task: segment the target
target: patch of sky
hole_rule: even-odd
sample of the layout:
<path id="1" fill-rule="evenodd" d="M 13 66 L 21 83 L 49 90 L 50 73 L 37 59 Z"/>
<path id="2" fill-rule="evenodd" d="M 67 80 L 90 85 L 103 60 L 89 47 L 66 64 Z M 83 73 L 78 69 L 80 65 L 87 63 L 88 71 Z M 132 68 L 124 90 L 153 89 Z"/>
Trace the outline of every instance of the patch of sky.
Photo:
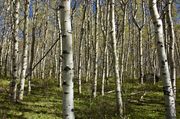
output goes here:
<path id="1" fill-rule="evenodd" d="M 180 0 L 175 0 L 177 12 L 177 19 L 179 22 L 180 18 Z"/>

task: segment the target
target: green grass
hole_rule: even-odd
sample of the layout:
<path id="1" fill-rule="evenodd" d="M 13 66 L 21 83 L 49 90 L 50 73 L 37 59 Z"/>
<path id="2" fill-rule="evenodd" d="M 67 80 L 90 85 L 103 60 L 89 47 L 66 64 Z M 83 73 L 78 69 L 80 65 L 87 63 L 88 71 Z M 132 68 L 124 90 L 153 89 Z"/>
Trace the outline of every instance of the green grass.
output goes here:
<path id="1" fill-rule="evenodd" d="M 57 86 L 57 81 L 53 79 L 39 80 L 41 79 L 34 79 L 32 83 L 36 85 L 32 87 L 32 91 L 31 95 L 27 95 L 27 92 L 25 92 L 24 101 L 20 103 L 13 103 L 9 101 L 8 95 L 6 91 L 0 93 L 0 118 L 3 119 L 62 119 L 62 92 Z M 136 80 L 132 81 L 128 80 L 124 82 L 122 89 L 123 89 L 124 117 L 127 119 L 164 119 L 165 112 L 164 109 L 164 100 L 162 90 L 162 82 L 155 85 L 149 84 L 141 85 L 135 82 L 139 82 Z M 82 94 L 79 95 L 77 92 L 77 83 L 75 79 L 75 111 L 76 119 L 119 119 L 116 112 L 116 106 L 115 93 L 114 91 L 115 87 L 113 78 L 109 78 L 109 85 L 106 85 L 106 91 L 105 96 L 100 96 L 100 84 L 98 84 L 98 98 L 93 99 L 91 95 L 91 87 L 90 83 L 83 83 Z M 9 85 L 9 80 L 1 79 L 0 82 L 0 88 L 7 89 Z M 176 102 L 177 110 L 177 117 L 180 117 L 180 95 L 177 93 L 177 98 Z M 180 82 L 178 79 L 177 84 L 177 92 L 180 90 L 179 85 L 180 87 Z M 144 97 L 141 99 L 142 95 Z"/>

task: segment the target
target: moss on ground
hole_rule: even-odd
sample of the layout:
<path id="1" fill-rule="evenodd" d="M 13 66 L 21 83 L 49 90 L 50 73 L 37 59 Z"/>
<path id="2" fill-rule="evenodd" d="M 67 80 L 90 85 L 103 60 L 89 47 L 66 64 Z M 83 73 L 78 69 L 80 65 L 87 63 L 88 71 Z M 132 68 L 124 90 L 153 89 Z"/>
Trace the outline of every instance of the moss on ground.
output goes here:
<path id="1" fill-rule="evenodd" d="M 0 118 L 5 119 L 62 119 L 62 92 L 57 86 L 57 81 L 54 79 L 50 79 L 44 80 L 34 79 L 33 82 L 34 86 L 32 88 L 32 92 L 29 96 L 25 91 L 24 101 L 20 103 L 10 103 L 7 91 L 0 91 Z M 124 117 L 127 119 L 164 119 L 164 100 L 162 90 L 162 82 L 155 85 L 149 84 L 141 85 L 137 83 L 136 84 L 137 80 L 128 80 L 124 82 L 122 89 L 124 105 Z M 110 77 L 109 81 L 109 85 L 106 85 L 106 91 L 105 96 L 100 96 L 100 85 L 98 85 L 98 97 L 94 99 L 91 96 L 91 87 L 90 83 L 83 83 L 82 90 L 82 94 L 79 95 L 77 92 L 77 83 L 75 79 L 75 114 L 77 119 L 119 119 L 116 113 L 116 109 L 115 90 L 114 79 Z M 0 89 L 8 89 L 9 84 L 9 80 L 5 79 L 0 79 Z M 180 95 L 177 93 L 177 98 L 176 102 L 177 110 L 177 117 L 180 117 Z M 180 87 L 180 82 L 178 79 L 177 84 L 177 92 L 180 90 L 179 85 Z"/>

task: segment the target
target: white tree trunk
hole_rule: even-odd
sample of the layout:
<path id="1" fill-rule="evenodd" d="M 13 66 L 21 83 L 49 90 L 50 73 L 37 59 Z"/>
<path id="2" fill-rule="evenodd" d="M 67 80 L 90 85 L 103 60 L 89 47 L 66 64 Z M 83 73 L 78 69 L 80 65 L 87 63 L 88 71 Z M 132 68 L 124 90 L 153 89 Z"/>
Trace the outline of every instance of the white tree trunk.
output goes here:
<path id="1" fill-rule="evenodd" d="M 74 113 L 74 102 L 73 81 L 74 73 L 73 69 L 74 67 L 73 60 L 73 56 L 72 39 L 71 21 L 71 3 L 70 5 L 71 0 L 62 0 L 61 3 L 60 7 L 61 11 L 61 17 L 62 33 L 63 55 L 63 72 L 62 76 L 63 82 L 63 118 L 66 119 L 73 119 L 75 118 Z"/>
<path id="2" fill-rule="evenodd" d="M 86 14 L 86 4 L 87 4 L 84 0 L 83 9 L 83 15 L 82 22 L 81 26 L 82 24 L 80 33 L 79 46 L 79 54 L 78 69 L 78 92 L 80 95 L 82 91 L 81 90 L 81 86 L 82 88 L 81 84 L 82 74 L 82 44 L 83 46 L 82 42 L 83 44 L 84 34 L 85 28 Z"/>
<path id="3" fill-rule="evenodd" d="M 170 75 L 169 71 L 167 58 L 164 45 L 163 28 L 162 21 L 158 12 L 157 5 L 157 0 L 149 0 L 150 10 L 152 17 L 155 29 L 155 34 L 157 42 L 157 49 L 159 58 L 159 62 L 161 70 L 161 77 L 163 80 L 163 88 L 165 100 L 166 115 L 166 119 L 175 119 L 176 117 L 175 101 L 172 88 Z"/>
<path id="4" fill-rule="evenodd" d="M 11 95 L 12 102 L 13 101 L 15 102 L 16 100 L 17 92 L 17 88 L 18 72 L 17 68 L 18 64 L 18 61 L 17 63 L 18 59 L 18 33 L 19 27 L 18 29 L 19 19 L 19 9 L 20 5 L 19 0 L 13 0 L 13 11 L 14 9 L 13 16 L 13 25 L 14 23 L 12 34 L 13 39 L 12 50 L 12 80 L 10 89 Z"/>
<path id="5" fill-rule="evenodd" d="M 59 44 L 59 50 L 58 63 L 59 67 L 58 65 L 59 68 L 58 75 L 58 84 L 61 89 L 62 87 L 62 59 L 61 61 L 62 57 L 62 34 L 60 20 L 60 12 L 58 9 L 57 14 L 57 18 L 58 30 Z"/>
<path id="6" fill-rule="evenodd" d="M 167 2 L 167 20 L 168 28 L 170 39 L 170 46 L 169 53 L 170 57 L 169 55 L 170 62 L 169 60 L 170 64 L 170 73 L 172 86 L 175 98 L 176 96 L 176 74 L 175 59 L 175 37 L 174 28 L 172 16 L 171 14 L 172 12 L 171 5 L 172 7 L 172 0 L 166 0 Z"/>
<path id="7" fill-rule="evenodd" d="M 99 56 L 98 49 L 99 43 L 98 38 L 99 33 L 98 35 L 98 33 L 99 29 L 98 31 L 99 19 L 99 0 L 96 0 L 96 10 L 95 25 L 95 33 L 94 31 L 95 37 L 95 52 L 94 67 L 94 77 L 93 86 L 93 90 L 92 94 L 93 92 L 93 97 L 96 97 L 97 95 L 97 85 L 98 71 L 98 54 Z"/>
<path id="8" fill-rule="evenodd" d="M 117 107 L 117 111 L 120 116 L 122 116 L 123 112 L 123 105 L 122 100 L 121 87 L 120 83 L 119 70 L 119 62 L 117 54 L 116 41 L 117 43 L 116 39 L 116 35 L 115 24 L 115 16 L 114 12 L 115 0 L 113 0 L 110 2 L 111 6 L 111 28 L 112 26 L 111 33 L 112 40 L 113 46 L 113 50 L 114 66 L 115 70 L 116 86 L 116 99 Z"/>
<path id="9" fill-rule="evenodd" d="M 25 12 L 24 21 L 25 19 L 24 24 L 24 36 L 23 47 L 22 62 L 22 69 L 21 73 L 20 86 L 19 99 L 22 100 L 23 100 L 24 89 L 25 81 L 26 74 L 27 64 L 28 47 L 27 40 L 28 42 L 28 23 L 29 7 L 29 0 L 24 0 L 25 4 Z"/>

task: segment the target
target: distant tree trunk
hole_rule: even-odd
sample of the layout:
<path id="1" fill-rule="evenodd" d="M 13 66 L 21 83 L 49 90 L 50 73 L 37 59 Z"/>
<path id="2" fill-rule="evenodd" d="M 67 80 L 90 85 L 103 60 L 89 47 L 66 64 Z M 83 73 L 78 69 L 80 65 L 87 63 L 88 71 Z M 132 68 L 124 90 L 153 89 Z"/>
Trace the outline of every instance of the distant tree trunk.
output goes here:
<path id="1" fill-rule="evenodd" d="M 112 26 L 111 33 L 112 40 L 113 46 L 112 45 L 113 49 L 114 67 L 115 72 L 116 84 L 116 95 L 117 111 L 120 116 L 124 115 L 123 114 L 123 105 L 122 100 L 121 87 L 120 83 L 119 70 L 119 63 L 117 54 L 116 41 L 117 43 L 116 36 L 115 21 L 115 15 L 114 11 L 115 7 L 114 9 L 115 5 L 115 0 L 111 0 L 110 4 L 111 6 L 111 28 Z"/>
<path id="2" fill-rule="evenodd" d="M 86 49 L 87 49 L 86 54 L 86 61 L 87 59 L 86 64 L 86 72 L 85 81 L 88 82 L 90 78 L 90 74 L 91 68 L 90 70 L 91 56 L 90 58 L 91 54 L 90 55 L 91 46 L 90 48 L 91 43 L 90 36 L 91 38 L 91 33 L 88 32 L 93 32 L 89 30 L 91 29 L 90 26 L 90 15 L 87 17 L 88 21 L 86 31 L 87 38 L 86 43 L 87 44 Z"/>
<path id="3" fill-rule="evenodd" d="M 126 2 L 123 0 L 122 1 L 122 5 L 121 5 L 123 12 L 123 19 L 122 23 L 123 21 L 122 26 L 122 34 L 121 34 L 122 36 L 122 40 L 121 44 L 122 44 L 121 48 L 121 52 L 120 57 L 121 58 L 120 61 L 120 81 L 122 85 L 123 79 L 124 68 L 124 64 L 125 54 L 124 56 L 125 52 L 124 53 L 125 49 L 124 51 L 125 47 L 125 41 L 126 33 L 125 35 L 126 31 L 125 33 L 126 21 L 126 12 L 127 8 L 126 10 L 127 6 L 127 2 Z"/>
<path id="4" fill-rule="evenodd" d="M 104 89 L 105 91 L 105 79 L 107 83 L 108 73 L 108 66 L 107 68 L 108 62 L 107 63 L 108 57 L 108 49 L 109 33 L 109 23 L 110 17 L 109 19 L 110 13 L 110 7 L 109 0 L 106 0 L 106 6 L 105 8 L 107 9 L 104 9 L 101 8 L 102 15 L 101 18 L 102 19 L 101 24 L 101 28 L 103 36 L 104 41 L 103 42 L 103 52 L 102 50 L 103 60 L 102 73 L 101 88 L 101 95 L 103 96 L 105 92 Z M 106 13 L 103 13 L 103 9 L 105 12 Z M 105 20 L 105 24 L 104 22 Z"/>
<path id="5" fill-rule="evenodd" d="M 81 90 L 81 85 L 82 71 L 82 44 L 84 36 L 85 27 L 86 13 L 86 8 L 87 4 L 85 0 L 83 6 L 83 15 L 82 22 L 81 26 L 82 24 L 80 33 L 79 46 L 79 54 L 78 69 L 78 92 L 80 95 L 82 91 Z"/>
<path id="6" fill-rule="evenodd" d="M 19 0 L 14 0 L 13 3 L 13 11 L 14 9 L 13 16 L 13 25 L 14 23 L 12 34 L 13 39 L 12 46 L 12 79 L 10 87 L 11 98 L 13 102 L 16 102 L 17 91 L 17 87 L 18 73 L 17 66 L 18 68 L 18 35 L 19 27 L 18 29 L 19 19 L 19 9 L 20 5 Z"/>
<path id="7" fill-rule="evenodd" d="M 96 97 L 97 95 L 97 85 L 98 71 L 98 58 L 99 54 L 98 49 L 99 43 L 98 38 L 99 34 L 98 30 L 99 32 L 98 28 L 99 22 L 99 0 L 96 0 L 96 11 L 95 15 L 96 13 L 95 20 L 95 33 L 94 31 L 95 39 L 95 50 L 94 65 L 94 78 L 93 85 L 93 89 L 92 94 L 93 92 L 93 97 Z"/>
<path id="8" fill-rule="evenodd" d="M 152 17 L 155 29 L 155 34 L 157 42 L 157 50 L 159 58 L 159 62 L 161 70 L 161 77 L 163 80 L 163 88 L 165 100 L 166 115 L 166 119 L 176 119 L 175 98 L 174 100 L 174 97 L 172 87 L 170 75 L 169 71 L 167 58 L 165 50 L 164 40 L 163 33 L 163 28 L 162 21 L 158 12 L 157 5 L 157 0 L 149 0 L 149 4 L 150 10 Z"/>
<path id="9" fill-rule="evenodd" d="M 66 119 L 73 119 L 75 118 L 74 113 L 74 100 L 73 83 L 74 71 L 73 56 L 72 39 L 71 21 L 71 7 L 70 0 L 62 0 L 61 3 L 60 7 L 61 11 L 61 17 L 62 33 L 63 55 L 63 76 L 62 74 L 63 82 L 63 118 Z"/>
<path id="10" fill-rule="evenodd" d="M 7 66 L 8 68 L 8 59 L 10 47 L 10 45 L 8 43 L 6 50 L 4 62 L 5 66 L 4 67 L 4 76 L 7 77 L 8 73 L 7 75 L 8 70 Z"/>
<path id="11" fill-rule="evenodd" d="M 2 59 L 3 61 L 3 55 L 2 54 L 4 53 L 2 53 L 4 41 L 4 40 L 3 38 L 0 42 L 0 78 L 2 75 L 2 71 L 3 63 Z"/>
<path id="12" fill-rule="evenodd" d="M 32 78 L 33 66 L 34 59 L 35 45 L 36 35 L 35 37 L 36 33 L 35 35 L 36 31 L 36 24 L 37 16 L 38 6 L 38 2 L 36 1 L 35 0 L 36 4 L 35 2 L 35 7 L 33 19 L 32 34 L 31 49 L 30 53 L 30 57 L 29 72 L 28 87 L 28 92 L 30 95 L 31 91 L 31 82 Z"/>
<path id="13" fill-rule="evenodd" d="M 19 98 L 21 100 L 23 100 L 24 89 L 25 81 L 26 73 L 27 65 L 28 61 L 27 63 L 28 48 L 28 43 L 27 45 L 28 39 L 28 23 L 29 7 L 29 0 L 26 0 L 24 1 L 25 3 L 24 2 L 25 6 L 24 23 L 24 34 L 23 47 L 22 62 L 22 67 L 21 76 L 20 83 Z"/>
<path id="14" fill-rule="evenodd" d="M 169 60 L 170 64 L 170 73 L 172 86 L 175 98 L 176 96 L 176 74 L 175 59 L 175 37 L 174 28 L 173 21 L 171 13 L 172 13 L 172 7 L 171 9 L 172 4 L 172 0 L 165 0 L 167 1 L 166 5 L 167 3 L 167 12 L 166 10 L 167 14 L 167 19 L 168 29 L 169 33 L 168 31 L 170 38 L 169 56 L 170 62 Z"/>
<path id="15" fill-rule="evenodd" d="M 60 12 L 61 11 L 57 10 L 57 18 L 58 30 L 59 44 L 59 49 L 58 64 L 59 65 L 58 68 L 59 66 L 58 73 L 58 84 L 61 89 L 62 87 L 62 33 L 61 29 L 60 16 Z"/>
<path id="16" fill-rule="evenodd" d="M 144 0 L 140 0 L 142 1 L 142 14 L 143 12 L 142 19 L 142 23 L 143 24 L 139 25 L 135 18 L 137 16 L 133 16 L 133 21 L 137 28 L 138 28 L 139 42 L 139 69 L 140 79 L 140 83 L 143 84 L 143 77 L 144 73 L 143 68 L 143 45 L 142 34 L 142 30 L 145 24 L 145 11 Z M 136 9 L 137 11 L 137 8 Z"/>

